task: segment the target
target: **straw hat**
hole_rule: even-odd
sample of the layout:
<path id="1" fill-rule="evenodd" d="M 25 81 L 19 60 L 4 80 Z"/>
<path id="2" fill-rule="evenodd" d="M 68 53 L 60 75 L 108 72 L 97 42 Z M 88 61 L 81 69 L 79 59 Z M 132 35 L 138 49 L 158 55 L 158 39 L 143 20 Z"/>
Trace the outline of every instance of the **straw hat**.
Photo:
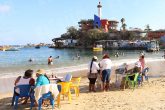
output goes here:
<path id="1" fill-rule="evenodd" d="M 42 74 L 40 75 L 45 74 L 45 70 L 43 69 L 39 69 L 39 71 L 38 69 L 36 73 L 38 74 Z"/>
<path id="2" fill-rule="evenodd" d="M 97 56 L 93 56 L 93 59 L 98 60 Z"/>

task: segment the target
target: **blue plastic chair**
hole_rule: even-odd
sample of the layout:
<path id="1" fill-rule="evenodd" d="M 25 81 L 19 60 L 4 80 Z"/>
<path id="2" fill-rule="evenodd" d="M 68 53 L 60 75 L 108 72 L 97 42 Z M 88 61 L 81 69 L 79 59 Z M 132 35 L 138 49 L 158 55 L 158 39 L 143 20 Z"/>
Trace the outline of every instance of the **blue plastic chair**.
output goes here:
<path id="1" fill-rule="evenodd" d="M 29 98 L 30 96 L 31 105 L 32 107 L 32 102 L 33 98 L 31 97 L 34 95 L 31 95 L 31 86 L 29 85 L 19 85 L 15 87 L 14 86 L 14 91 L 12 101 L 12 107 L 14 104 L 14 109 L 17 109 L 18 103 L 19 98 L 24 98 L 22 97 Z M 20 94 L 16 93 L 16 89 L 19 89 L 20 93 L 18 93 Z"/>
<path id="2" fill-rule="evenodd" d="M 52 110 L 54 109 L 54 104 L 55 102 L 54 97 L 53 97 L 51 92 L 48 92 L 48 93 L 41 95 L 43 96 L 39 98 L 38 103 L 38 110 L 42 110 L 42 103 L 44 99 L 49 99 L 50 101 L 51 106 L 52 104 Z M 61 90 L 61 85 L 57 85 L 59 93 Z M 34 104 L 34 99 L 32 103 L 31 105 L 35 105 Z M 32 110 L 32 107 L 34 106 L 31 106 L 31 110 Z"/>
<path id="3" fill-rule="evenodd" d="M 72 78 L 72 75 L 70 74 L 66 74 L 64 82 L 70 82 Z"/>
<path id="4" fill-rule="evenodd" d="M 51 106 L 52 104 L 52 110 L 54 109 L 54 102 L 55 102 L 51 92 L 49 92 L 47 93 L 42 95 L 42 96 L 38 101 L 38 110 L 42 110 L 41 107 L 42 107 L 42 103 L 44 99 L 49 99 L 50 101 Z"/>

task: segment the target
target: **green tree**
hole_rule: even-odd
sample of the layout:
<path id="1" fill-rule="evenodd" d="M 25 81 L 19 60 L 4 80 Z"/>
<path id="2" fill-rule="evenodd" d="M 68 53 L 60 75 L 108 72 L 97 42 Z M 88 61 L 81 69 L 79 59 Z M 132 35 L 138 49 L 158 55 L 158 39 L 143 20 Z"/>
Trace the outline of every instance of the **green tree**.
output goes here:
<path id="1" fill-rule="evenodd" d="M 72 26 L 67 29 L 67 33 L 69 37 L 70 38 L 74 39 L 78 39 L 79 34 L 78 36 L 78 30 L 73 26 Z"/>
<path id="2" fill-rule="evenodd" d="M 125 22 L 125 19 L 123 17 L 121 20 L 121 25 L 122 23 L 121 27 L 123 31 L 126 31 L 126 26 L 127 26 Z"/>

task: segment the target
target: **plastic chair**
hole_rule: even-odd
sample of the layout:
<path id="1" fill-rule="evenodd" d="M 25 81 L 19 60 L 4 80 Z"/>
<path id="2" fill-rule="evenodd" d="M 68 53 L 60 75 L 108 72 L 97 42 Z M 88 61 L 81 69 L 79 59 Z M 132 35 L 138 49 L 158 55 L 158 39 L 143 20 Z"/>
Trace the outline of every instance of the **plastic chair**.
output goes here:
<path id="1" fill-rule="evenodd" d="M 42 107 L 42 103 L 44 99 L 49 99 L 50 101 L 51 106 L 52 104 L 52 110 L 54 109 L 54 102 L 55 102 L 51 92 L 49 92 L 47 93 L 42 95 L 42 96 L 38 101 L 38 110 L 42 110 L 41 107 Z"/>
<path id="2" fill-rule="evenodd" d="M 68 82 L 71 81 L 72 77 L 72 75 L 70 74 L 66 74 L 64 82 Z"/>
<path id="3" fill-rule="evenodd" d="M 139 73 L 136 73 L 132 74 L 127 74 L 125 79 L 124 90 L 125 88 L 126 83 L 128 83 L 129 88 L 130 88 L 134 89 L 138 84 L 138 79 Z M 129 78 L 132 76 L 134 76 L 134 79 L 132 80 Z"/>
<path id="4" fill-rule="evenodd" d="M 78 98 L 79 94 L 79 85 L 81 78 L 82 77 L 73 77 L 71 80 L 72 84 L 71 82 L 71 89 L 74 89 L 75 93 Z"/>
<path id="5" fill-rule="evenodd" d="M 70 88 L 71 82 L 60 82 L 59 85 L 61 85 L 61 91 L 58 96 L 57 101 L 58 108 L 60 106 L 60 102 L 61 100 L 60 99 L 62 94 L 63 96 L 63 101 L 64 99 L 64 95 L 68 97 L 69 102 L 71 103 L 71 95 Z"/>
<path id="6" fill-rule="evenodd" d="M 15 87 L 14 88 L 14 92 L 12 100 L 12 107 L 14 104 L 14 109 L 17 109 L 18 103 L 19 98 L 24 98 L 22 97 L 29 98 L 30 96 L 31 105 L 31 107 L 33 103 L 32 102 L 33 98 L 31 94 L 31 86 L 29 85 L 19 85 Z M 15 90 L 19 90 L 19 94 L 15 92 L 17 91 Z"/>
<path id="7" fill-rule="evenodd" d="M 149 72 L 149 68 L 147 67 L 143 69 L 142 72 L 142 76 L 145 76 L 145 80 L 148 81 L 149 77 L 148 79 L 148 74 L 147 73 Z"/>
<path id="8" fill-rule="evenodd" d="M 50 101 L 51 106 L 52 104 L 52 110 L 54 109 L 54 103 L 55 101 L 53 96 L 51 92 L 48 92 L 48 93 L 41 95 L 43 96 L 39 98 L 38 103 L 38 110 L 42 110 L 41 107 L 42 107 L 42 103 L 44 99 L 49 99 Z M 58 90 L 60 93 L 61 89 L 61 86 L 59 85 L 57 85 Z M 34 101 L 33 99 L 33 104 L 32 105 L 34 105 Z M 32 110 L 32 106 L 31 106 L 31 110 Z"/>

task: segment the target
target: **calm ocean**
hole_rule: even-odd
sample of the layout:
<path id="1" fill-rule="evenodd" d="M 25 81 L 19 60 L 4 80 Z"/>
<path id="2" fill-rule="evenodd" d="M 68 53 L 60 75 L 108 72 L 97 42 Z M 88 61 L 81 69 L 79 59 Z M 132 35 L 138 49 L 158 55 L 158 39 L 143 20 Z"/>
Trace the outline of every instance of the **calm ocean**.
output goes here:
<path id="1" fill-rule="evenodd" d="M 41 47 L 40 49 L 32 48 L 23 48 L 18 51 L 0 51 L 0 76 L 5 75 L 11 75 L 23 72 L 27 69 L 32 69 L 36 70 L 42 68 L 47 69 L 45 70 L 54 69 L 65 68 L 73 66 L 73 67 L 82 68 L 86 67 L 86 66 L 89 62 L 91 60 L 92 56 L 96 55 L 100 61 L 100 58 L 101 60 L 103 54 L 106 53 L 108 53 L 113 61 L 120 62 L 121 60 L 125 60 L 128 61 L 132 59 L 138 59 L 139 56 L 142 51 L 138 50 L 128 50 L 130 51 L 122 50 L 105 50 L 102 52 L 93 52 L 92 50 L 72 49 L 56 49 L 45 47 Z M 149 53 L 145 53 L 146 58 L 161 59 L 162 59 L 163 52 L 161 51 L 157 52 Z M 54 59 L 54 65 L 48 66 L 47 64 L 47 60 L 49 56 L 53 56 L 54 58 L 58 56 L 59 56 L 59 59 Z M 119 53 L 119 57 L 115 57 L 115 53 L 117 52 Z M 78 53 L 80 56 L 80 60 L 77 59 L 76 56 Z M 33 62 L 31 62 L 27 61 L 31 58 L 33 59 Z M 73 61 L 73 57 L 75 57 L 74 59 Z"/>

